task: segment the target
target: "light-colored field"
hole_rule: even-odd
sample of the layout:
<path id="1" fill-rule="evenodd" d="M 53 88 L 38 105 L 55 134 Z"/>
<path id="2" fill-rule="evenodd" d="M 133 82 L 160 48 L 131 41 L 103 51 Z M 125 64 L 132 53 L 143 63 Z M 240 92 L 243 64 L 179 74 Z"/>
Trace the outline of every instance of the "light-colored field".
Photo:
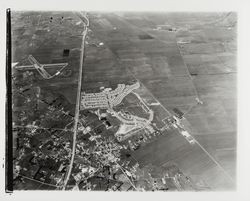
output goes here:
<path id="1" fill-rule="evenodd" d="M 178 108 L 184 112 L 189 111 L 186 117 L 193 129 L 193 135 L 197 136 L 197 139 L 205 148 L 230 175 L 235 179 L 236 156 L 235 158 L 236 148 L 236 70 L 236 35 L 235 26 L 237 19 L 234 13 L 163 13 L 159 14 L 153 13 L 120 13 L 116 14 L 101 14 L 98 16 L 108 20 L 115 30 L 110 27 L 106 28 L 94 22 L 93 27 L 98 38 L 104 41 L 110 49 L 121 61 L 125 68 L 144 84 L 147 89 L 170 111 L 174 108 Z M 193 174 L 197 170 L 201 175 L 203 170 L 207 175 L 211 174 L 214 179 L 218 177 L 218 186 L 220 182 L 220 171 L 214 169 L 209 162 L 205 160 L 199 164 L 199 160 L 204 160 L 197 155 L 196 151 L 192 150 L 185 155 L 185 144 L 178 145 L 182 140 L 178 138 L 173 142 L 169 139 L 163 140 L 159 142 L 161 144 L 153 143 L 137 155 L 139 160 L 157 163 L 166 160 L 176 159 L 184 169 L 193 169 L 188 173 Z M 158 25 L 163 25 L 165 24 L 178 31 L 160 30 L 156 29 Z M 168 154 L 167 148 L 175 145 L 183 147 L 183 151 L 177 148 L 175 152 Z M 150 35 L 153 39 L 140 39 L 138 35 Z M 203 105 L 196 105 L 196 99 L 197 95 L 203 101 Z M 151 156 L 157 150 L 158 156 Z M 217 150 L 212 149 L 218 145 Z M 198 166 L 192 165 L 193 161 Z M 228 185 L 220 183 L 226 187 Z M 202 170 L 200 173 L 198 169 Z M 182 156 L 183 153 L 186 157 Z"/>

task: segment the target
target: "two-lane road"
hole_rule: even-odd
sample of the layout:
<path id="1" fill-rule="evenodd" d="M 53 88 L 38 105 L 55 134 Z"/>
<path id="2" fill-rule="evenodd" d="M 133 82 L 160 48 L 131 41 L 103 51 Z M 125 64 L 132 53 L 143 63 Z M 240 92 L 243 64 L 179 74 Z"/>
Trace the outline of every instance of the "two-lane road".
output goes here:
<path id="1" fill-rule="evenodd" d="M 63 186 L 63 190 L 65 190 L 66 187 L 70 176 L 71 174 L 72 169 L 75 155 L 76 145 L 77 128 L 79 120 L 79 115 L 81 96 L 82 78 L 83 65 L 84 61 L 85 49 L 85 40 L 88 32 L 89 22 L 89 21 L 86 15 L 81 14 L 82 17 L 80 19 L 83 21 L 84 25 L 84 29 L 82 38 L 81 51 L 80 63 L 79 70 L 79 74 L 78 85 L 76 102 L 75 115 L 74 119 L 73 140 L 72 150 L 71 159 L 65 178 Z M 87 25 L 86 23 L 87 21 Z"/>

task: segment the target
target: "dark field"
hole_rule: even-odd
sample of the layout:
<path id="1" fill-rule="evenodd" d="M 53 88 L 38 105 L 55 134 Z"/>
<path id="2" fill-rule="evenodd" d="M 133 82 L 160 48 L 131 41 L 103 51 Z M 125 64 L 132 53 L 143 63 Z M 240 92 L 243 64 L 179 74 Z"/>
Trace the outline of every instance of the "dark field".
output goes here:
<path id="1" fill-rule="evenodd" d="M 236 39 L 237 41 L 236 33 L 237 27 L 235 26 L 237 19 L 236 13 L 221 13 L 217 20 L 213 23 L 200 23 L 201 25 L 194 26 L 190 23 L 191 28 L 187 30 L 185 34 L 177 33 L 177 42 L 179 46 L 185 62 L 193 79 L 194 85 L 201 99 L 204 103 L 202 107 L 193 109 L 186 117 L 196 131 L 197 137 L 196 138 L 217 160 L 232 177 L 236 179 L 236 137 L 237 121 L 236 116 L 237 112 L 236 81 L 237 71 L 236 62 L 237 48 Z M 191 39 L 189 43 L 182 44 L 179 42 L 187 37 Z"/>
<path id="2" fill-rule="evenodd" d="M 149 163 L 160 166 L 168 163 L 172 162 L 176 163 L 183 172 L 191 177 L 195 176 L 199 178 L 199 182 L 203 182 L 207 184 L 211 189 L 224 190 L 230 190 L 234 188 L 233 182 L 231 182 L 221 169 L 218 167 L 198 145 L 191 145 L 175 130 L 171 130 L 167 131 L 164 131 L 168 133 L 160 137 L 155 141 L 153 143 L 149 144 L 135 152 L 133 155 L 139 162 L 143 166 Z"/>
<path id="3" fill-rule="evenodd" d="M 132 13 L 94 13 L 90 14 L 91 28 L 97 38 L 104 43 L 119 60 L 121 64 L 110 72 L 114 72 L 114 77 L 118 77 L 119 71 L 128 73 L 138 80 L 161 102 L 163 106 L 173 113 L 172 108 L 179 108 L 183 113 L 188 112 L 185 116 L 192 128 L 192 133 L 200 143 L 217 161 L 231 177 L 235 179 L 236 165 L 236 26 L 237 16 L 233 13 Z M 206 157 L 197 164 L 195 150 L 193 147 L 188 153 L 188 160 L 183 160 L 179 151 L 172 152 L 173 156 L 180 160 L 185 170 L 189 166 L 188 161 L 196 160 L 197 168 L 193 167 L 188 170 L 190 174 L 195 174 L 192 169 L 201 169 L 200 175 L 204 170 L 207 175 L 213 174 L 215 180 L 220 174 L 218 168 L 214 168 Z M 148 152 L 146 148 L 137 155 L 140 161 L 144 162 L 152 160 L 157 163 L 170 160 L 163 150 L 167 148 L 168 139 L 160 141 L 161 145 L 151 144 Z M 97 75 L 97 81 L 102 73 L 102 79 L 110 80 L 111 74 L 104 73 L 99 65 Z M 159 149 L 160 156 L 150 156 L 154 149 Z M 196 96 L 201 99 L 204 105 L 197 105 Z M 167 25 L 167 28 L 156 29 L 161 25 Z M 218 183 L 214 182 L 215 187 L 224 179 L 218 179 Z M 125 77 L 121 74 L 119 79 Z M 119 69 L 122 65 L 123 70 Z M 227 184 L 223 185 L 226 189 Z"/>
<path id="4" fill-rule="evenodd" d="M 31 65 L 26 57 L 33 55 L 37 61 L 41 64 L 68 63 L 68 66 L 57 76 L 51 79 L 45 80 L 35 69 L 29 70 L 17 70 L 13 68 L 13 103 L 13 125 L 16 130 L 14 140 L 15 147 L 14 154 L 14 168 L 21 166 L 23 169 L 19 172 L 19 176 L 14 175 L 14 190 L 54 190 L 57 188 L 56 183 L 56 179 L 63 177 L 64 171 L 58 169 L 63 163 L 68 165 L 69 157 L 69 152 L 72 146 L 72 132 L 69 130 L 64 130 L 66 125 L 70 125 L 74 116 L 76 99 L 78 72 L 79 72 L 80 48 L 82 37 L 83 26 L 79 18 L 73 12 L 12 12 L 12 63 L 18 62 L 17 66 Z M 50 68 L 46 71 L 53 75 L 58 69 Z M 70 149 L 64 149 L 67 145 Z M 25 130 L 26 127 L 30 127 L 30 129 Z M 30 145 L 26 146 L 28 141 Z"/>
<path id="5" fill-rule="evenodd" d="M 68 65 L 65 70 L 70 70 L 72 74 L 68 77 L 59 76 L 49 80 L 42 80 L 40 75 L 38 75 L 37 84 L 41 87 L 48 87 L 62 94 L 70 103 L 75 104 L 76 88 L 76 83 L 78 76 L 81 39 L 81 35 L 83 27 L 82 24 L 75 25 L 81 20 L 73 13 L 69 12 L 14 12 L 12 16 L 12 27 L 13 55 L 12 62 L 19 62 L 19 65 L 30 65 L 26 57 L 30 54 L 33 55 L 41 64 L 68 63 Z M 65 57 L 63 53 L 65 49 L 70 50 L 69 55 Z"/>
<path id="6" fill-rule="evenodd" d="M 193 180 L 195 184 L 202 183 L 212 190 L 234 190 L 236 185 L 236 157 L 237 149 L 236 145 L 237 137 L 236 115 L 237 111 L 236 82 L 237 69 L 236 64 L 236 26 L 237 16 L 233 13 L 134 13 L 109 13 L 89 12 L 88 16 L 90 24 L 85 43 L 85 51 L 83 67 L 82 92 L 100 92 L 101 87 L 116 89 L 117 85 L 122 83 L 130 85 L 136 81 L 140 82 L 140 88 L 134 90 L 154 112 L 153 124 L 159 129 L 165 126 L 164 119 L 175 114 L 173 110 L 175 107 L 185 114 L 181 122 L 198 143 L 191 144 L 181 135 L 179 130 L 172 127 L 131 153 L 133 160 L 138 161 L 141 168 L 151 164 L 161 167 L 170 164 L 176 164 L 181 171 Z M 83 26 L 78 17 L 72 12 L 14 12 L 13 17 L 13 62 L 19 62 L 19 65 L 30 65 L 26 57 L 31 54 L 42 64 L 59 63 L 69 63 L 65 70 L 70 70 L 69 76 L 60 75 L 50 80 L 45 80 L 34 70 L 33 86 L 41 88 L 41 96 L 47 102 L 59 105 L 67 114 L 63 116 L 60 112 L 49 115 L 39 116 L 48 110 L 46 103 L 40 103 L 40 111 L 27 120 L 30 125 L 35 119 L 41 119 L 43 127 L 50 127 L 54 129 L 62 129 L 71 122 L 74 117 L 80 59 L 80 54 Z M 112 126 L 108 130 L 93 111 L 87 115 L 85 124 L 95 132 L 108 139 L 118 130 L 120 122 L 110 115 L 106 115 Z M 140 102 L 134 94 L 129 94 L 114 110 L 126 110 L 134 115 L 146 118 L 148 114 L 139 106 Z M 37 189 L 51 189 L 55 187 L 30 183 L 25 180 L 28 184 L 24 187 L 19 183 L 16 188 Z M 14 100 L 16 107 L 14 112 L 19 112 L 28 107 L 24 103 L 23 96 Z M 72 131 L 65 131 L 60 133 L 61 137 L 72 146 Z M 78 143 L 85 139 L 84 135 L 78 138 Z M 80 115 L 83 120 L 84 110 Z M 202 104 L 197 103 L 198 97 Z M 67 157 L 65 164 L 69 162 Z"/>

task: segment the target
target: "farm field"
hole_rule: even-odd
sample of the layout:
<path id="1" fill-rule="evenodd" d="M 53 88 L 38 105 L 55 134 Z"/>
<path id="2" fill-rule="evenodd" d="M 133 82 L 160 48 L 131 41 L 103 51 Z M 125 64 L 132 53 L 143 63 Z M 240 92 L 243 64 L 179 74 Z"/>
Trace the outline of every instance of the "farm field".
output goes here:
<path id="1" fill-rule="evenodd" d="M 35 190 L 39 189 L 44 190 L 54 190 L 57 188 L 55 179 L 62 176 L 64 172 L 57 171 L 61 163 L 68 163 L 67 151 L 63 152 L 63 146 L 72 147 L 72 132 L 64 129 L 71 124 L 74 116 L 75 110 L 77 82 L 79 72 L 81 35 L 83 27 L 80 19 L 71 12 L 23 12 L 19 11 L 12 14 L 12 63 L 16 63 L 13 69 L 13 107 L 14 143 L 14 162 L 15 168 L 21 165 L 24 169 L 20 170 L 19 175 L 14 175 L 14 190 Z M 67 66 L 61 71 L 60 75 L 56 76 L 52 79 L 44 79 L 34 68 L 29 70 L 22 69 L 18 69 L 19 66 L 32 66 L 27 57 L 31 55 L 41 64 L 67 63 Z M 54 75 L 61 69 L 55 67 L 45 68 L 49 74 Z M 60 152 L 60 162 L 56 159 Z M 41 159 L 44 157 L 48 158 L 49 155 L 50 159 Z M 30 145 L 26 147 L 28 141 Z"/>
<path id="2" fill-rule="evenodd" d="M 92 190 L 115 191 L 152 191 L 159 190 L 198 191 L 202 190 L 215 191 L 231 191 L 236 189 L 237 133 L 237 67 L 236 63 L 237 45 L 237 17 L 235 13 L 175 13 L 131 12 L 23 12 L 13 12 L 12 19 L 13 111 L 14 189 L 36 190 Z"/>
<path id="3" fill-rule="evenodd" d="M 136 79 L 140 80 L 151 93 L 172 113 L 174 108 L 178 108 L 183 112 L 189 112 L 184 116 L 190 123 L 193 129 L 193 133 L 198 141 L 208 149 L 209 153 L 216 157 L 221 164 L 230 174 L 234 179 L 236 170 L 236 156 L 235 152 L 236 146 L 236 115 L 237 111 L 236 104 L 236 78 L 237 74 L 236 61 L 236 26 L 237 16 L 233 13 L 186 13 L 182 15 L 182 13 L 125 13 L 105 14 L 97 13 L 94 17 L 102 20 L 96 20 L 93 24 L 97 37 L 102 39 L 116 55 L 120 58 L 121 62 L 125 65 Z M 212 144 L 213 138 L 218 140 L 215 142 L 221 144 L 221 148 L 217 147 L 215 152 Z M 204 105 L 196 105 L 196 96 L 202 101 Z M 227 144 L 227 139 L 232 140 L 231 145 Z M 227 150 L 222 147 L 225 141 Z M 110 26 L 104 26 L 105 23 Z M 204 135 L 210 135 L 202 137 Z"/>

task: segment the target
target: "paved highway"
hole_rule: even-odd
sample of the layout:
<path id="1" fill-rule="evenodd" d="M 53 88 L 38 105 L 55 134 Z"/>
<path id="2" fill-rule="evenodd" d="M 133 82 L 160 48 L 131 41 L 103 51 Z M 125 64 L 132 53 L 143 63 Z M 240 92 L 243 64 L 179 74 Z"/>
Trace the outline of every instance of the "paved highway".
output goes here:
<path id="1" fill-rule="evenodd" d="M 65 190 L 66 187 L 72 170 L 75 153 L 76 147 L 77 126 L 78 125 L 79 117 L 80 104 L 81 96 L 82 77 L 82 74 L 85 50 L 85 41 L 88 30 L 89 25 L 89 21 L 86 15 L 85 13 L 85 15 L 81 13 L 81 20 L 83 21 L 84 27 L 83 35 L 82 39 L 81 50 L 81 56 L 80 60 L 79 73 L 78 86 L 76 102 L 75 115 L 74 119 L 73 142 L 71 158 L 71 160 L 67 171 L 66 174 L 63 186 L 63 190 Z"/>

